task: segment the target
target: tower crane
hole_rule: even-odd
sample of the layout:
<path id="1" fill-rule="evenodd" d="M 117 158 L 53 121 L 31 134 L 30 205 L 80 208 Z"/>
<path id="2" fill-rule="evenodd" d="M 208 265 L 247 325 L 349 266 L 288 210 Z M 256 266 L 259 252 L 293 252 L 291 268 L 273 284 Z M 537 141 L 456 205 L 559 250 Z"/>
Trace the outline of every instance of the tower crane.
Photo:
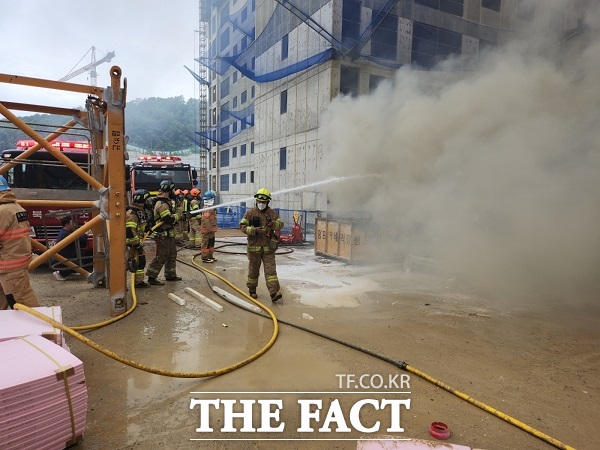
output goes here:
<path id="1" fill-rule="evenodd" d="M 70 72 L 58 81 L 66 81 L 71 79 L 85 72 L 89 71 L 91 84 L 93 86 L 97 86 L 97 74 L 96 67 L 101 64 L 105 62 L 110 62 L 115 55 L 114 51 L 109 52 L 103 57 L 96 61 L 96 49 L 93 45 L 89 51 L 85 54 L 87 55 L 91 50 L 91 63 L 84 66 L 76 70 Z"/>

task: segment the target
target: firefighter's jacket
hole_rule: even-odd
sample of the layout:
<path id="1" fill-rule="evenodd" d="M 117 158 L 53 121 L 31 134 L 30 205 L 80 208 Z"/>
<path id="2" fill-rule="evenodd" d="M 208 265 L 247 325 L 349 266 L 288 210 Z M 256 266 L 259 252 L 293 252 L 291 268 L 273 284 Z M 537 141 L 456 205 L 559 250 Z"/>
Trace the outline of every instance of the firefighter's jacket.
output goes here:
<path id="1" fill-rule="evenodd" d="M 12 191 L 0 191 L 0 273 L 5 273 L 23 269 L 28 267 L 32 257 L 32 247 L 29 235 L 29 230 L 28 213 L 20 205 L 16 203 L 16 197 Z"/>
<path id="2" fill-rule="evenodd" d="M 156 231 L 156 233 L 164 236 L 173 237 L 175 236 L 174 224 L 179 220 L 180 216 L 176 211 L 175 207 L 169 199 L 162 197 L 158 197 L 155 204 L 153 212 L 155 223 L 163 222 L 161 226 Z"/>
<path id="3" fill-rule="evenodd" d="M 174 209 L 173 211 L 177 214 L 179 218 L 178 221 L 185 221 L 186 217 L 187 217 L 186 213 L 188 212 L 188 200 L 183 197 L 175 199 L 173 203 L 174 205 Z"/>
<path id="4" fill-rule="evenodd" d="M 143 244 L 143 237 L 145 232 L 147 220 L 145 212 L 142 207 L 132 204 L 127 211 L 126 218 L 126 245 L 132 247 L 138 247 Z"/>
<path id="5" fill-rule="evenodd" d="M 261 211 L 255 207 L 247 210 L 243 218 L 240 223 L 240 228 L 248 237 L 248 251 L 260 251 L 262 248 L 268 251 L 270 247 L 271 234 L 282 229 L 284 224 L 276 211 L 267 206 L 265 210 Z M 258 228 L 262 228 L 265 232 L 257 231 Z"/>
<path id="6" fill-rule="evenodd" d="M 200 201 L 196 198 L 192 198 L 189 203 L 189 209 L 190 213 L 197 211 L 200 209 Z M 201 214 L 196 214 L 194 215 L 190 214 L 190 221 L 195 222 L 193 221 L 197 221 L 199 222 L 201 218 Z"/>
<path id="7" fill-rule="evenodd" d="M 214 233 L 218 230 L 216 209 L 209 209 L 201 213 L 201 226 L 200 230 L 202 234 L 210 233 Z"/>

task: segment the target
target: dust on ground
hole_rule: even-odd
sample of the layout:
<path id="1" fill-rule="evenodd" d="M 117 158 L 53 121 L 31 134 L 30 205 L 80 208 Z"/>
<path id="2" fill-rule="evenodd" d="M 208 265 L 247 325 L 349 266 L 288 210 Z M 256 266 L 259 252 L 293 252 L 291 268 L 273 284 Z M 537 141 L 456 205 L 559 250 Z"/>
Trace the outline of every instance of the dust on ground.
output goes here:
<path id="1" fill-rule="evenodd" d="M 600 438 L 594 433 L 600 401 L 600 311 L 555 305 L 500 305 L 452 279 L 441 278 L 430 271 L 407 270 L 406 266 L 384 264 L 352 265 L 314 255 L 312 247 L 296 247 L 292 250 L 280 249 L 278 273 L 284 292 L 283 302 L 271 304 L 261 274 L 258 298 L 282 321 L 304 327 L 394 361 L 405 361 L 412 367 L 574 448 L 600 448 Z M 553 446 L 411 373 L 409 389 L 355 388 L 355 383 L 344 385 L 339 374 L 374 375 L 373 384 L 409 373 L 391 363 L 281 322 L 274 346 L 258 359 L 228 374 L 205 378 L 177 378 L 151 374 L 120 363 L 67 335 L 66 340 L 72 352 L 83 361 L 88 386 L 89 404 L 85 438 L 73 449 L 173 449 L 216 448 L 356 449 L 358 439 L 385 436 L 390 414 L 366 405 L 360 415 L 364 427 L 372 427 L 381 419 L 379 432 L 360 432 L 350 423 L 349 410 L 361 399 L 410 398 L 410 409 L 401 408 L 401 433 L 392 433 L 395 438 L 433 439 L 427 431 L 434 420 L 446 423 L 453 432 L 448 442 L 486 449 L 545 449 Z M 204 275 L 193 264 L 194 250 L 180 250 L 178 271 L 184 280 L 137 290 L 137 307 L 130 315 L 108 326 L 82 333 L 88 338 L 116 354 L 145 365 L 174 372 L 207 372 L 236 364 L 259 351 L 273 336 L 273 322 L 228 303 L 212 292 Z M 32 274 L 32 283 L 43 306 L 61 305 L 64 323 L 71 326 L 93 324 L 110 318 L 108 289 L 95 289 L 80 276 L 74 275 L 64 282 L 55 281 L 48 267 L 41 267 Z M 190 408 L 191 400 L 196 399 L 282 399 L 280 421 L 286 424 L 281 433 L 223 432 L 222 410 L 212 410 L 211 433 L 195 431 L 202 425 L 198 407 Z M 245 291 L 246 261 L 243 239 L 218 236 L 217 263 L 205 266 Z M 298 433 L 300 399 L 319 399 L 324 402 L 319 421 L 312 421 L 313 433 Z M 316 432 L 324 423 L 329 406 L 338 400 L 350 432 Z M 220 313 L 185 293 L 188 286 L 225 306 Z M 186 299 L 182 307 L 168 298 L 169 291 Z M 213 284 L 241 297 L 220 280 L 210 277 Z M 255 413 L 255 427 L 261 427 L 260 414 Z M 241 429 L 243 420 L 235 418 L 234 426 Z M 338 422 L 329 423 L 334 431 Z"/>

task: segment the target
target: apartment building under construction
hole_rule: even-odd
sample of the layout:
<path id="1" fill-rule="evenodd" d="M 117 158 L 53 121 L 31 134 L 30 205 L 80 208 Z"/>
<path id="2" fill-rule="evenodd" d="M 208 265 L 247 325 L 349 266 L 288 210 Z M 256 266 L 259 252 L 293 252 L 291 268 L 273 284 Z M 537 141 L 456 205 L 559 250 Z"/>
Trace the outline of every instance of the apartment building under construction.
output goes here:
<path id="1" fill-rule="evenodd" d="M 384 79 L 394 79 L 399 68 L 409 65 L 427 73 L 437 72 L 437 63 L 450 57 L 458 57 L 466 64 L 473 64 L 482 52 L 499 47 L 543 14 L 547 2 L 534 0 L 211 0 L 203 0 L 208 25 L 207 53 L 197 61 L 208 70 L 207 125 L 201 134 L 207 143 L 207 185 L 219 192 L 222 202 L 231 202 L 249 198 L 259 188 L 265 186 L 275 192 L 320 181 L 319 167 L 326 150 L 319 135 L 319 121 L 332 99 L 341 94 L 354 96 L 367 95 Z M 277 196 L 277 206 L 290 209 L 327 210 L 327 197 L 316 189 L 306 188 Z M 580 27 L 577 12 L 581 1 L 576 1 L 546 25 L 565 35 Z M 367 135 L 364 149 L 369 148 Z"/>

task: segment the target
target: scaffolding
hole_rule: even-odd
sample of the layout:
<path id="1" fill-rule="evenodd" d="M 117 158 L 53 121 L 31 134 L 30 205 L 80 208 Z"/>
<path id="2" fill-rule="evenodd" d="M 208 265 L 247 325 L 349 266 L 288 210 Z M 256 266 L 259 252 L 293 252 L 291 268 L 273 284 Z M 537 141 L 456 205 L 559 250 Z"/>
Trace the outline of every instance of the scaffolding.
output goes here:
<path id="1" fill-rule="evenodd" d="M 42 148 L 89 185 L 90 189 L 96 196 L 96 200 L 85 200 L 80 190 L 22 189 L 20 193 L 31 198 L 19 198 L 19 204 L 25 208 L 40 206 L 68 211 L 77 208 L 93 208 L 93 217 L 62 241 L 49 248 L 32 238 L 31 243 L 35 250 L 43 253 L 29 264 L 30 272 L 52 257 L 64 261 L 58 252 L 86 232 L 92 229 L 94 238 L 93 272 L 89 272 L 81 268 L 74 269 L 86 276 L 88 281 L 96 287 L 108 287 L 110 291 L 110 303 L 111 315 L 121 315 L 127 311 L 127 291 L 125 257 L 125 210 L 127 199 L 126 193 L 124 112 L 127 86 L 122 82 L 122 71 L 117 65 L 110 69 L 111 85 L 106 88 L 6 74 L 0 74 L 0 83 L 78 93 L 87 95 L 85 110 L 63 108 L 49 105 L 16 103 L 0 101 L 0 113 L 37 144 L 0 167 L 0 174 L 4 175 L 12 168 Z M 101 160 L 101 164 L 92 164 L 89 173 L 80 167 L 60 150 L 52 146 L 52 142 L 64 133 L 69 133 L 77 124 L 89 132 L 92 162 Z M 68 122 L 45 137 L 41 135 L 12 112 L 12 110 L 27 111 L 73 117 Z M 74 263 L 66 262 L 72 268 Z"/>
<path id="2" fill-rule="evenodd" d="M 203 135 L 209 127 L 208 120 L 208 95 L 209 89 L 208 74 L 208 70 L 204 65 L 199 65 L 198 74 L 200 78 L 199 85 L 199 128 L 198 132 L 200 152 L 200 163 L 198 169 L 198 173 L 201 191 L 203 192 L 209 189 L 207 177 L 207 165 L 209 152 L 208 141 Z M 210 15 L 210 6 L 208 0 L 199 0 L 199 5 L 198 52 L 199 58 L 205 58 L 208 53 L 208 27 Z"/>

